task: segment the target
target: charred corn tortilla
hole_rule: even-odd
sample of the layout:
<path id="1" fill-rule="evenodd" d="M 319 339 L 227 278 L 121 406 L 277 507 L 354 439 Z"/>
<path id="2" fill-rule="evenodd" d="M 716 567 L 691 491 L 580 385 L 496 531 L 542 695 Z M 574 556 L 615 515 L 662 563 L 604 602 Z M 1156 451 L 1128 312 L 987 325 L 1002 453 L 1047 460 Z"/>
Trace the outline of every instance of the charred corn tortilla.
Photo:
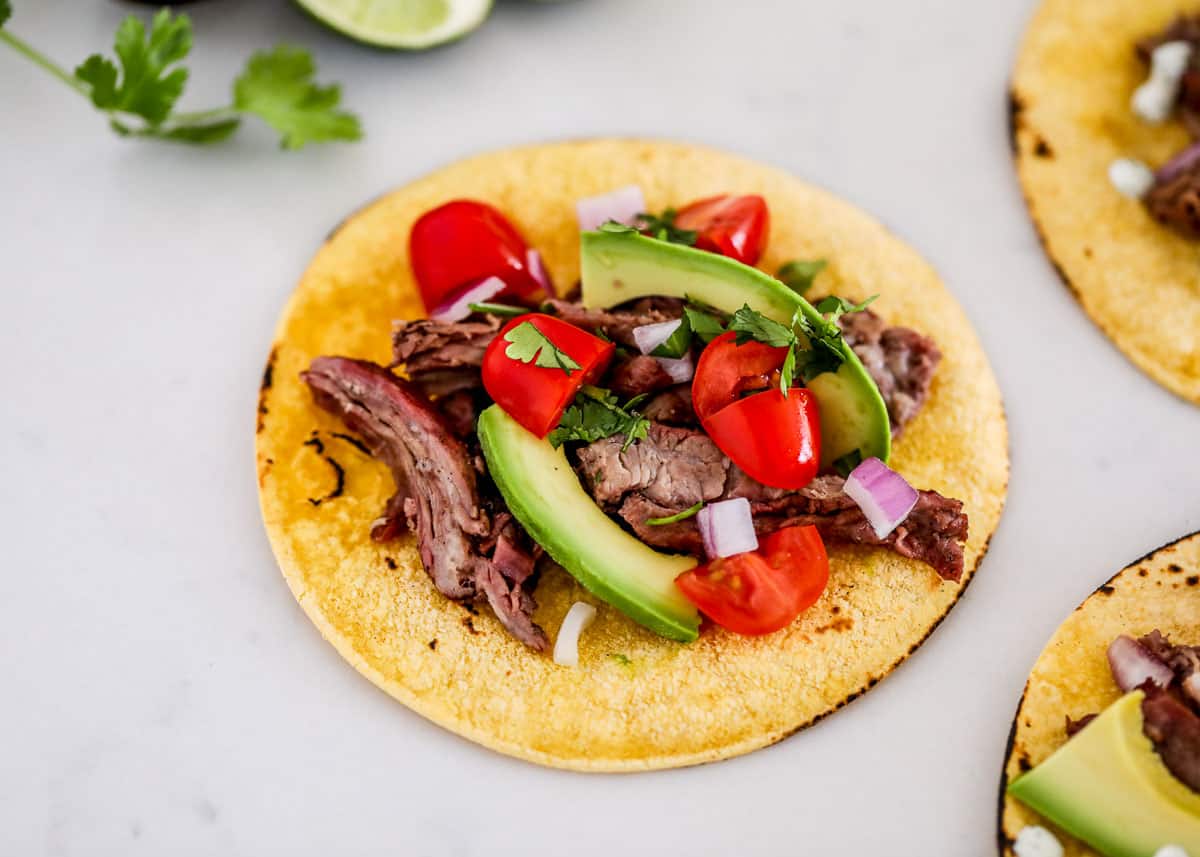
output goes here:
<path id="1" fill-rule="evenodd" d="M 1122 633 L 1137 638 L 1157 629 L 1177 643 L 1193 643 L 1200 625 L 1200 533 L 1195 533 L 1152 553 L 1120 572 L 1089 597 L 1056 632 L 1035 663 L 1014 722 L 1001 788 L 1000 844 L 1003 855 L 1013 855 L 1012 844 L 1019 832 L 1028 825 L 1053 826 L 1041 816 L 1005 793 L 1009 782 L 1046 759 L 1066 742 L 1065 716 L 1076 720 L 1103 710 L 1123 695 L 1113 680 L 1106 654 L 1109 644 Z M 1064 832 L 1055 830 L 1069 857 L 1098 857 L 1097 853 Z"/>
<path id="2" fill-rule="evenodd" d="M 1185 240 L 1151 218 L 1140 202 L 1121 196 L 1109 183 L 1107 169 L 1116 158 L 1131 157 L 1158 166 L 1185 147 L 1190 139 L 1177 121 L 1154 127 L 1137 118 L 1129 106 L 1132 93 L 1145 79 L 1148 70 L 1133 53 L 1136 41 L 1161 31 L 1177 14 L 1200 9 L 1192 0 L 1045 0 L 1026 33 L 1012 81 L 1012 133 L 1018 173 L 1031 214 L 1049 256 L 1065 282 L 1095 322 L 1135 364 L 1161 384 L 1186 399 L 1200 403 L 1200 242 Z"/>
<path id="3" fill-rule="evenodd" d="M 452 165 L 378 200 L 343 223 L 322 247 L 283 312 L 263 384 L 258 414 L 257 462 L 262 512 L 275 555 L 296 598 L 327 639 L 368 679 L 418 713 L 472 741 L 531 762 L 578 770 L 627 771 L 683 766 L 734 756 L 776 742 L 847 703 L 887 675 L 922 642 L 957 600 L 981 559 L 1002 510 L 1008 472 L 1006 423 L 996 382 L 967 318 L 922 258 L 856 209 L 781 172 L 713 150 L 662 142 L 594 141 L 528 147 L 488 154 Z M 849 295 L 881 294 L 876 305 L 885 318 L 932 334 L 945 354 L 927 404 L 895 447 L 894 465 L 914 483 L 963 500 L 971 521 L 962 583 L 941 582 L 931 568 L 880 549 L 832 549 L 830 587 L 818 603 L 790 627 L 766 638 L 745 638 L 709 629 L 691 646 L 665 641 L 605 606 L 580 642 L 580 669 L 563 668 L 511 638 L 486 607 L 466 608 L 439 595 L 423 570 L 412 537 L 386 545 L 373 544 L 367 532 L 394 488 L 388 470 L 344 439 L 339 421 L 316 407 L 297 374 L 318 354 L 348 355 L 388 363 L 392 320 L 424 314 L 405 254 L 410 226 L 424 212 L 455 197 L 474 197 L 497 205 L 544 256 L 555 282 L 569 285 L 578 279 L 579 243 L 574 201 L 630 183 L 641 185 L 652 210 L 721 192 L 763 193 L 772 216 L 766 270 L 794 257 L 830 259 L 817 287 Z M 573 601 L 597 602 L 564 572 L 551 567 L 538 583 L 536 621 L 553 635 Z"/>

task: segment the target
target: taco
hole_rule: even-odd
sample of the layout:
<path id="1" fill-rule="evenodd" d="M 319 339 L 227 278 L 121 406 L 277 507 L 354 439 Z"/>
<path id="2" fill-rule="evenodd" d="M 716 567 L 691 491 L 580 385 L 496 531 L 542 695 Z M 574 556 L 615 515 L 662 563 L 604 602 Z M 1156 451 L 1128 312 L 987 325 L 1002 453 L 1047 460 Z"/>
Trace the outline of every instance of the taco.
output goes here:
<path id="1" fill-rule="evenodd" d="M 262 510 L 275 555 L 297 599 L 331 644 L 371 681 L 426 718 L 487 747 L 537 763 L 583 770 L 640 770 L 693 764 L 733 756 L 778 741 L 847 703 L 886 676 L 924 640 L 961 595 L 983 555 L 1004 503 L 1008 468 L 1006 426 L 997 385 L 970 324 L 931 270 L 918 256 L 859 211 L 784 173 L 708 149 L 662 142 L 594 141 L 504 150 L 452 165 L 374 202 L 338 227 L 316 256 L 284 311 L 262 383 L 256 452 Z"/>
<path id="2" fill-rule="evenodd" d="M 1196 264 L 1200 233 L 1200 5 L 1178 0 L 1045 0 L 1027 30 L 1011 83 L 1011 133 L 1016 165 L 1028 206 L 1047 253 L 1064 281 L 1092 319 L 1135 364 L 1166 388 L 1193 402 L 1200 402 L 1200 269 Z"/>
<path id="3" fill-rule="evenodd" d="M 1101 586 L 1058 630 L 1036 662 L 1015 718 L 1001 788 L 1000 843 L 1003 854 L 1024 857 L 1045 853 L 1115 857 L 1176 857 L 1200 854 L 1200 533 L 1195 533 L 1144 557 Z"/>

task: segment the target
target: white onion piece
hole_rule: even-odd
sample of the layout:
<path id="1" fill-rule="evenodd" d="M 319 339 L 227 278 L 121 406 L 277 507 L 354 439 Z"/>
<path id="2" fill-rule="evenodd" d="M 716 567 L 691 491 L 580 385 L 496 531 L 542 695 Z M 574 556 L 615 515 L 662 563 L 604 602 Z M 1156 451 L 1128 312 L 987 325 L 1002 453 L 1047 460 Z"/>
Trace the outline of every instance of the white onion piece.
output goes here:
<path id="1" fill-rule="evenodd" d="M 437 321 L 460 321 L 468 317 L 471 313 L 469 305 L 473 303 L 487 302 L 502 292 L 508 286 L 500 277 L 491 276 L 459 293 L 454 297 L 445 302 L 430 313 L 430 318 Z"/>
<path id="2" fill-rule="evenodd" d="M 899 474 L 889 468 L 879 458 L 871 457 L 860 463 L 847 477 L 843 490 L 860 508 L 878 538 L 884 539 L 905 520 L 918 501 L 919 495 Z"/>
<path id="3" fill-rule="evenodd" d="M 1014 843 L 1013 850 L 1017 857 L 1063 857 L 1065 851 L 1061 843 L 1052 832 L 1041 826 L 1031 825 L 1022 829 Z"/>
<path id="4" fill-rule="evenodd" d="M 632 226 L 637 216 L 647 210 L 642 190 L 637 185 L 630 185 L 602 195 L 579 199 L 576 204 L 578 221 L 582 231 L 593 231 L 606 222 L 613 221 Z"/>
<path id="5" fill-rule="evenodd" d="M 1163 688 L 1167 687 L 1175 677 L 1173 671 L 1140 643 L 1128 636 L 1123 635 L 1116 638 L 1108 648 L 1107 656 L 1114 679 L 1123 692 L 1129 692 L 1136 689 L 1148 680 Z"/>
<path id="6" fill-rule="evenodd" d="M 744 497 L 708 504 L 697 515 L 697 522 L 709 558 L 721 558 L 758 549 L 758 540 L 754 525 L 749 501 Z"/>
<path id="7" fill-rule="evenodd" d="M 678 330 L 682 323 L 682 318 L 663 322 L 641 325 L 633 329 L 633 336 L 640 352 L 646 356 L 663 344 Z"/>
<path id="8" fill-rule="evenodd" d="M 1196 703 L 1200 704 L 1200 673 L 1192 673 L 1183 683 L 1183 689 Z"/>
<path id="9" fill-rule="evenodd" d="M 550 297 L 556 297 L 557 293 L 551 280 L 547 269 L 540 253 L 536 249 L 528 248 L 526 257 L 527 267 L 531 276 L 546 293 Z"/>
<path id="10" fill-rule="evenodd" d="M 1132 199 L 1142 199 L 1154 186 L 1156 181 L 1154 172 L 1145 164 L 1137 160 L 1126 158 L 1120 158 L 1110 164 L 1109 171 L 1109 179 L 1114 188 L 1125 197 Z"/>
<path id="11" fill-rule="evenodd" d="M 575 602 L 568 611 L 560 627 L 555 643 L 553 655 L 554 662 L 563 666 L 578 667 L 578 641 L 581 634 L 592 622 L 596 615 L 596 610 L 592 605 L 582 602 Z"/>
<path id="12" fill-rule="evenodd" d="M 1169 844 L 1161 847 L 1154 853 L 1153 857 L 1189 857 L 1188 853 L 1182 846 L 1175 844 Z"/>
<path id="13" fill-rule="evenodd" d="M 690 354 L 678 359 L 661 357 L 654 357 L 656 361 L 672 379 L 675 383 L 680 384 L 690 381 L 694 374 L 694 364 Z"/>

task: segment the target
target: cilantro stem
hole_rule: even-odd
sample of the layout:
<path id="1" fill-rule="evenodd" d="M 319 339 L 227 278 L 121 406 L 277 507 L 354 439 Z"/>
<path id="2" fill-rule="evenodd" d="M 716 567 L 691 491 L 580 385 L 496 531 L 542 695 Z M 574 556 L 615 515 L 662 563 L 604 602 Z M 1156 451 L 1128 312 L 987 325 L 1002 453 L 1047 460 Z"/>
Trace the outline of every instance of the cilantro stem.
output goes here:
<path id="1" fill-rule="evenodd" d="M 646 518 L 645 524 L 651 526 L 660 526 L 667 525 L 685 520 L 694 516 L 703 508 L 705 502 L 701 501 L 691 507 L 676 514 L 669 516 L 657 518 Z"/>
<path id="2" fill-rule="evenodd" d="M 202 111 L 175 113 L 171 115 L 169 121 L 171 125 L 189 125 L 238 118 L 242 113 L 231 105 Z"/>
<path id="3" fill-rule="evenodd" d="M 90 98 L 91 90 L 85 83 L 77 79 L 69 72 L 39 52 L 30 45 L 6 29 L 0 29 L 0 41 L 7 43 L 11 48 L 57 78 L 83 96 Z"/>

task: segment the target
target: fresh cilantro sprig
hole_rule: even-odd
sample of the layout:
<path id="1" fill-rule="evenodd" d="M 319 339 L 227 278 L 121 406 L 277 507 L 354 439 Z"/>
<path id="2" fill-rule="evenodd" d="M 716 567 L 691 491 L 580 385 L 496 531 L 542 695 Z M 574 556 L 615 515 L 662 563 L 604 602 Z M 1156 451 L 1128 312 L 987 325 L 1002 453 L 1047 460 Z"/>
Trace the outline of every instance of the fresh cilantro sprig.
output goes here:
<path id="1" fill-rule="evenodd" d="M 308 50 L 284 45 L 255 53 L 234 83 L 230 105 L 200 112 L 174 111 L 189 79 L 189 70 L 182 64 L 192 49 L 192 26 L 187 14 L 173 15 L 168 8 L 155 14 L 148 33 L 140 18 L 131 14 L 120 23 L 114 39 L 115 59 L 96 53 L 86 58 L 72 74 L 5 28 L 0 30 L 0 40 L 87 98 L 108 117 L 111 128 L 122 136 L 149 138 L 194 144 L 210 144 L 226 139 L 239 128 L 244 117 L 256 116 L 278 132 L 283 149 L 300 149 L 306 144 L 358 140 L 363 136 L 358 118 L 339 108 L 341 94 L 338 85 L 322 86 L 314 82 L 315 64 Z M 11 15 L 11 0 L 0 0 L 0 28 Z"/>
<path id="2" fill-rule="evenodd" d="M 876 299 L 876 295 L 859 304 L 834 296 L 829 296 L 817 303 L 816 308 L 822 317 L 812 321 L 797 309 L 788 325 L 783 324 L 752 309 L 747 305 L 735 312 L 727 329 L 737 333 L 735 342 L 739 345 L 752 341 L 758 341 L 773 347 L 786 347 L 788 351 L 780 370 L 779 388 L 786 397 L 798 374 L 805 384 L 824 373 L 837 371 L 846 360 L 846 347 L 837 319 L 847 313 L 861 311 Z"/>
<path id="3" fill-rule="evenodd" d="M 504 340 L 509 343 L 504 352 L 506 356 L 516 361 L 544 368 L 561 368 L 569 377 L 571 372 L 582 368 L 576 361 L 560 349 L 529 320 L 515 326 L 504 335 Z"/>
<path id="4" fill-rule="evenodd" d="M 696 515 L 705 505 L 702 500 L 694 505 L 678 513 L 668 516 L 656 518 L 649 518 L 645 519 L 645 524 L 649 526 L 663 526 L 682 521 L 690 518 Z"/>
<path id="5" fill-rule="evenodd" d="M 638 230 L 662 241 L 679 244 L 686 246 L 693 246 L 697 239 L 697 232 L 693 230 L 680 229 L 675 224 L 678 212 L 673 208 L 666 208 L 660 216 L 649 213 L 641 213 L 637 215 L 636 222 Z"/>
<path id="6" fill-rule="evenodd" d="M 786 263 L 779 268 L 776 273 L 776 278 L 793 291 L 802 296 L 810 290 L 817 275 L 828 265 L 825 259 L 805 260 L 796 259 Z"/>
<path id="7" fill-rule="evenodd" d="M 569 441 L 593 442 L 617 435 L 625 435 L 622 451 L 628 449 L 634 442 L 646 438 L 650 421 L 635 409 L 645 399 L 646 395 L 635 397 L 622 406 L 617 396 L 609 390 L 592 386 L 584 386 L 576 397 L 575 402 L 565 411 L 558 427 L 549 433 L 547 440 L 556 448 Z"/>

